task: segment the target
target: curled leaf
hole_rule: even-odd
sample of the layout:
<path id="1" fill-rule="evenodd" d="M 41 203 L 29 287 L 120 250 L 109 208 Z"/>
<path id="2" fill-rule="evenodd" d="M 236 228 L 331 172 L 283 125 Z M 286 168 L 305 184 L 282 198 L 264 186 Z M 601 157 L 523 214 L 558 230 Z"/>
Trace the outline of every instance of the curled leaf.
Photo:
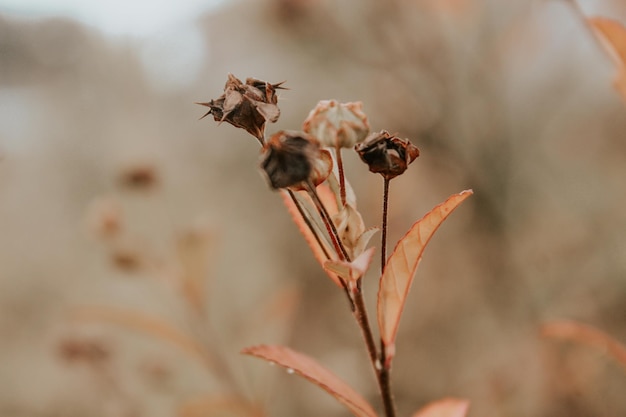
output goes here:
<path id="1" fill-rule="evenodd" d="M 347 282 L 354 282 L 359 280 L 367 271 L 372 260 L 376 248 L 371 248 L 361 253 L 361 255 L 351 262 L 336 260 L 328 261 L 324 264 L 324 268 L 339 276 Z"/>
<path id="2" fill-rule="evenodd" d="M 283 346 L 260 345 L 244 349 L 241 353 L 257 357 L 279 365 L 287 369 L 290 374 L 294 372 L 308 380 L 326 391 L 349 409 L 356 417 L 376 417 L 376 413 L 370 404 L 347 384 L 331 372 L 322 366 L 310 357 Z"/>
<path id="3" fill-rule="evenodd" d="M 347 252 L 352 259 L 358 257 L 361 253 L 357 251 L 359 240 L 365 231 L 365 225 L 361 215 L 356 209 L 349 204 L 346 204 L 333 218 L 333 222 L 335 225 L 339 236 Z"/>
<path id="4" fill-rule="evenodd" d="M 412 417 L 465 417 L 469 407 L 469 401 L 460 399 L 450 398 L 447 398 L 435 401 L 428 404 L 416 412 Z"/>
<path id="5" fill-rule="evenodd" d="M 385 266 L 380 282 L 378 296 L 378 321 L 382 340 L 387 352 L 387 360 L 390 361 L 394 355 L 395 339 L 400 319 L 413 279 L 416 270 L 426 246 L 437 229 L 450 214 L 457 207 L 474 192 L 467 190 L 450 197 L 443 203 L 435 207 L 421 219 L 415 223 L 403 238 L 399 241 Z"/>
<path id="6" fill-rule="evenodd" d="M 611 336 L 604 332 L 594 327 L 573 321 L 565 320 L 554 320 L 543 324 L 541 327 L 541 334 L 545 337 L 567 340 L 592 347 L 607 354 L 612 358 L 626 371 L 626 346 L 616 340 Z"/>
<path id="7" fill-rule="evenodd" d="M 617 66 L 618 71 L 614 81 L 615 88 L 620 92 L 624 99 L 626 99 L 626 27 L 617 20 L 601 17 L 594 17 L 587 20 L 593 31 L 600 40 L 605 50 Z"/>

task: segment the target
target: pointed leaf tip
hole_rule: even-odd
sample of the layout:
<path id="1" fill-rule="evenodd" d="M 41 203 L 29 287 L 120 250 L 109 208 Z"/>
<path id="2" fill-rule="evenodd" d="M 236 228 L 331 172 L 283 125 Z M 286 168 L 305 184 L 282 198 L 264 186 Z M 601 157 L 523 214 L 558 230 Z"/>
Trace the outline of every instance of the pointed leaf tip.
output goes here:
<path id="1" fill-rule="evenodd" d="M 350 262 L 335 260 L 329 260 L 324 263 L 324 268 L 328 271 L 335 274 L 343 279 L 347 282 L 354 281 L 358 281 L 367 271 L 371 263 L 375 250 L 376 249 L 372 247 L 361 253 L 354 261 Z"/>
<path id="2" fill-rule="evenodd" d="M 378 321 L 382 340 L 388 351 L 388 361 L 392 359 L 392 351 L 401 315 L 417 268 L 425 248 L 436 231 L 446 218 L 468 197 L 473 194 L 473 190 L 465 190 L 450 197 L 444 202 L 435 207 L 421 219 L 414 224 L 407 233 L 397 244 L 386 264 L 380 280 L 378 296 Z"/>
<path id="3" fill-rule="evenodd" d="M 290 373 L 295 373 L 303 377 L 324 390 L 335 398 L 344 405 L 357 417 L 376 417 L 376 413 L 370 404 L 347 384 L 327 369 L 323 367 L 312 358 L 283 346 L 273 345 L 259 345 L 243 349 L 241 353 L 263 359 L 271 363 L 277 364 L 286 369 Z"/>

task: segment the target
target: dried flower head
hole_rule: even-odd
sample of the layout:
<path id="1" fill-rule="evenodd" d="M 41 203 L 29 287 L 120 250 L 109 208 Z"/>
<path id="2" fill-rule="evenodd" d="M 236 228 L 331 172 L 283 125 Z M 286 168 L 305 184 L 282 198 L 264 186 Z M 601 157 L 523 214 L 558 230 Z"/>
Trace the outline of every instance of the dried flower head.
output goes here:
<path id="1" fill-rule="evenodd" d="M 309 114 L 303 125 L 303 130 L 317 138 L 323 146 L 335 148 L 341 147 L 348 148 L 352 147 L 357 143 L 362 141 L 368 135 L 370 128 L 367 117 L 362 111 L 362 102 L 357 102 L 341 103 L 335 100 L 322 100 L 317 105 Z"/>
<path id="2" fill-rule="evenodd" d="M 310 183 L 316 186 L 322 183 L 328 176 L 332 169 L 332 159 L 328 151 L 321 149 L 319 142 L 313 137 L 301 132 L 295 132 L 279 131 L 271 137 L 262 152 L 261 167 L 266 174 L 272 189 L 289 188 L 296 190 L 302 190 Z"/>
<path id="3" fill-rule="evenodd" d="M 262 143 L 264 142 L 264 130 L 266 121 L 276 122 L 281 114 L 277 105 L 278 97 L 275 90 L 284 89 L 280 83 L 273 84 L 252 78 L 247 78 L 245 84 L 230 73 L 224 89 L 224 94 L 217 99 L 197 104 L 209 107 L 209 111 L 202 118 L 212 113 L 215 121 L 221 122 L 225 121 L 236 127 L 244 129 L 255 137 Z"/>
<path id="4" fill-rule="evenodd" d="M 407 139 L 402 139 L 390 134 L 384 130 L 378 133 L 373 133 L 368 136 L 365 141 L 356 145 L 355 149 L 363 161 L 369 166 L 369 170 L 374 173 L 380 173 L 387 181 L 401 174 L 407 169 L 409 164 L 419 156 L 419 149 L 415 146 Z"/>

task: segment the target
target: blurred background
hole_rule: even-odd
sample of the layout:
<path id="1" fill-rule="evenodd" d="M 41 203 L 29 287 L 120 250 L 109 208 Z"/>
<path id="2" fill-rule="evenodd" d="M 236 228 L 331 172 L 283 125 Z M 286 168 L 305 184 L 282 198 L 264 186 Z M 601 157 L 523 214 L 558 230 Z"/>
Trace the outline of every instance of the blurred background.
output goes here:
<path id="1" fill-rule="evenodd" d="M 346 416 L 349 412 L 314 385 L 237 352 L 258 343 L 283 343 L 310 355 L 342 377 L 379 408 L 374 380 L 360 336 L 343 295 L 318 267 L 280 201 L 258 172 L 258 142 L 241 130 L 200 117 L 206 110 L 193 103 L 221 96 L 227 73 L 286 84 L 279 102 L 283 116 L 266 130 L 297 129 L 318 100 L 362 101 L 373 130 L 387 129 L 414 142 L 422 152 L 408 172 L 391 183 L 390 246 L 420 217 L 451 194 L 471 187 L 475 194 L 450 217 L 431 242 L 417 275 L 399 331 L 393 385 L 399 415 L 407 416 L 428 402 L 448 395 L 471 400 L 470 416 L 626 416 L 626 372 L 609 355 L 585 345 L 541 337 L 539 327 L 550 319 L 578 320 L 626 342 L 626 105 L 611 85 L 617 70 L 582 18 L 601 14 L 626 23 L 626 5 L 618 0 L 535 0 L 391 0 L 265 0 L 161 2 L 0 0 L 0 417 L 314 416 Z M 346 169 L 367 225 L 380 222 L 382 181 L 351 153 L 345 155 Z M 364 284 L 372 317 L 378 276 L 373 270 Z"/>

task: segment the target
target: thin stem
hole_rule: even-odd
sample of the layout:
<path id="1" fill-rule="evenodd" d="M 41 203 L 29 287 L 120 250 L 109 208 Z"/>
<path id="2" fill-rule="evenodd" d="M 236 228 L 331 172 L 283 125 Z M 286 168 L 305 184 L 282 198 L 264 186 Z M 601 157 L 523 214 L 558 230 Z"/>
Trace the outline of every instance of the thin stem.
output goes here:
<path id="1" fill-rule="evenodd" d="M 335 226 L 329 214 L 318 195 L 313 184 L 309 183 L 307 186 L 307 190 L 315 204 L 326 227 L 329 235 L 340 259 L 350 262 L 351 260 L 339 236 Z"/>
<path id="2" fill-rule="evenodd" d="M 287 191 L 295 205 L 300 215 L 309 229 L 313 235 L 317 243 L 323 252 L 326 258 L 330 260 L 330 257 L 318 234 L 314 228 L 309 218 L 304 211 L 300 203 L 297 199 L 294 192 L 288 188 Z"/>
<path id="3" fill-rule="evenodd" d="M 385 347 L 381 345 L 381 357 L 379 362 L 380 368 L 377 374 L 385 411 L 386 417 L 395 417 L 395 408 L 393 398 L 391 391 L 391 380 L 390 376 L 391 368 L 391 362 L 387 363 Z"/>
<path id="4" fill-rule="evenodd" d="M 378 374 L 376 363 L 378 359 L 378 355 L 374 338 L 369 321 L 364 301 L 363 293 L 361 287 L 361 280 L 359 280 L 356 287 L 352 292 L 355 303 L 355 308 L 354 315 L 362 331 L 371 362 L 374 367 L 376 374 Z"/>
<path id="5" fill-rule="evenodd" d="M 389 370 L 384 367 L 382 359 L 385 346 L 381 346 L 381 358 L 379 358 L 374 338 L 368 318 L 361 286 L 361 280 L 357 280 L 357 286 L 353 288 L 352 295 L 354 300 L 355 308 L 353 312 L 364 338 L 372 366 L 376 376 L 385 412 L 385 417 L 395 417 L 395 408 L 391 391 Z"/>
<path id="6" fill-rule="evenodd" d="M 313 227 L 312 223 L 308 217 L 305 213 L 300 203 L 297 199 L 294 192 L 288 188 L 287 190 L 298 211 L 308 228 L 314 236 L 318 245 L 322 250 L 327 260 L 331 259 L 317 232 Z M 347 297 L 351 308 L 351 311 L 355 312 L 355 306 L 347 284 L 343 278 L 339 277 L 338 278 Z"/>
<path id="7" fill-rule="evenodd" d="M 382 219 L 382 223 L 381 254 L 381 275 L 384 270 L 387 261 L 386 256 L 387 232 L 388 206 L 389 186 L 390 180 L 386 178 L 384 180 L 383 205 Z"/>
<path id="8" fill-rule="evenodd" d="M 345 177 L 344 173 L 343 162 L 341 152 L 341 147 L 337 145 L 335 149 L 337 164 L 338 171 L 340 190 L 340 196 L 342 207 L 346 205 L 346 194 Z"/>

